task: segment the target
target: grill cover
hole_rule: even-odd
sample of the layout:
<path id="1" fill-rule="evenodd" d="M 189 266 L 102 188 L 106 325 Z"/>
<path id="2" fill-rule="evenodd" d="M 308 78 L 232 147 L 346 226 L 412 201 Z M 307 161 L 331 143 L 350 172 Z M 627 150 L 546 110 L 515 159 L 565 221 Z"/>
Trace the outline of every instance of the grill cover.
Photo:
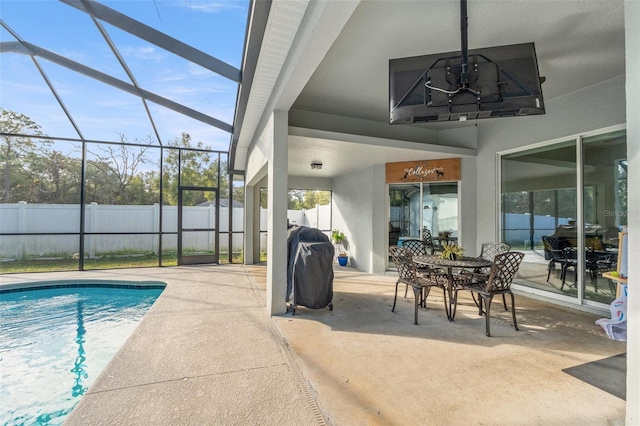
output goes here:
<path id="1" fill-rule="evenodd" d="M 287 301 L 292 303 L 314 309 L 324 308 L 331 303 L 333 295 L 333 263 L 335 251 L 328 237 L 318 229 L 302 226 L 294 226 L 289 229 L 287 242 L 288 250 Z"/>

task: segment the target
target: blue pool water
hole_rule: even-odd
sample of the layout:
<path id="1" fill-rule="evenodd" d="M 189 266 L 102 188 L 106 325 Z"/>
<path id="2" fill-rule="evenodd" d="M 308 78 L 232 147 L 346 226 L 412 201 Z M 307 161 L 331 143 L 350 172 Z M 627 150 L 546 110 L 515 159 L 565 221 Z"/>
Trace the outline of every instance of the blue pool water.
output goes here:
<path id="1" fill-rule="evenodd" d="M 162 291 L 162 285 L 157 285 L 150 289 L 82 287 L 0 293 L 0 425 L 60 425 L 66 417 L 131 333 Z"/>

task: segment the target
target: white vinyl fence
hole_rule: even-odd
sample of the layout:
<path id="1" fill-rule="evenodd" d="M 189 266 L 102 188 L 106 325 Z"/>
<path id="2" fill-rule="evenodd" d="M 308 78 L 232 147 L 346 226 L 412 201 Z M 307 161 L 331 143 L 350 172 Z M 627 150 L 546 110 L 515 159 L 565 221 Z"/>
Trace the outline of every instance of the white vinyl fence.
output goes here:
<path id="1" fill-rule="evenodd" d="M 80 233 L 80 205 L 32 204 L 20 202 L 15 204 L 0 204 L 0 233 L 28 234 L 47 233 Z M 94 203 L 86 206 L 85 233 L 123 233 L 158 232 L 160 228 L 160 205 L 101 205 Z M 31 258 L 69 257 L 79 253 L 78 235 L 18 235 L 0 237 L 0 260 L 19 260 Z M 159 235 L 85 235 L 85 252 L 90 258 L 107 254 L 158 254 Z M 330 229 L 331 220 L 330 216 L 331 208 L 327 205 L 308 210 L 288 210 L 288 217 L 291 224 L 310 226 L 322 229 Z M 183 211 L 183 228 L 215 228 L 215 205 L 186 207 Z M 188 232 L 183 235 L 183 250 L 197 251 L 213 249 L 213 234 L 208 232 Z M 229 215 L 227 207 L 220 207 L 219 230 L 220 235 L 218 252 L 228 252 Z M 162 211 L 163 232 L 178 232 L 178 211 L 176 206 L 163 206 Z M 233 232 L 244 232 L 244 209 L 236 206 L 233 210 Z M 162 251 L 177 251 L 177 234 L 163 235 Z M 243 248 L 243 234 L 235 234 L 232 243 L 234 251 Z M 261 209 L 261 223 L 266 224 L 267 210 Z"/>
<path id="2" fill-rule="evenodd" d="M 16 204 L 0 204 L 0 233 L 79 233 L 80 221 L 80 205 L 30 204 L 20 202 Z M 160 228 L 160 204 L 139 206 L 135 205 L 100 205 L 93 203 L 86 206 L 85 227 L 86 233 L 125 233 L 158 232 Z M 0 259 L 22 259 L 38 257 L 69 257 L 79 252 L 78 235 L 20 235 L 0 237 Z M 159 235 L 85 235 L 85 252 L 90 257 L 106 254 L 158 254 Z M 185 207 L 183 211 L 183 228 L 215 228 L 215 206 L 203 206 Z M 213 247 L 213 234 L 208 232 L 184 233 L 183 248 L 187 250 L 207 250 Z M 163 232 L 177 232 L 178 222 L 178 211 L 176 206 L 163 206 L 162 211 L 163 219 Z M 229 233 L 228 207 L 220 207 L 219 233 Z M 235 208 L 233 212 L 233 231 L 243 232 L 243 208 Z M 175 251 L 177 247 L 177 235 L 163 235 L 163 251 Z M 233 249 L 241 249 L 243 241 L 242 233 L 233 237 Z M 226 234 L 221 234 L 219 251 L 227 251 L 228 239 Z"/>

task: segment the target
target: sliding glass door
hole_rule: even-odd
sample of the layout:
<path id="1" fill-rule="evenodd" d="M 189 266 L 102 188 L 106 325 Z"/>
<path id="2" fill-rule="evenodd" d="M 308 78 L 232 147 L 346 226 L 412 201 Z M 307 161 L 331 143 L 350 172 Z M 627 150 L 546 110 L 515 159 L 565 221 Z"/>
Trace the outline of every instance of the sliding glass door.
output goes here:
<path id="1" fill-rule="evenodd" d="M 457 238 L 459 217 L 458 210 L 458 186 L 456 181 L 446 183 L 425 183 L 389 184 L 389 245 L 401 244 L 402 239 L 413 238 L 422 238 L 424 232 L 429 231 L 436 238 L 440 232 L 447 231 L 452 238 Z"/>
<path id="2" fill-rule="evenodd" d="M 603 277 L 601 273 L 616 269 L 618 233 L 626 223 L 626 135 L 624 130 L 580 138 L 507 154 L 501 155 L 501 240 L 526 254 L 516 280 L 518 284 L 543 292 L 556 294 L 558 298 L 577 299 L 581 304 L 585 301 L 608 304 L 615 298 L 615 284 Z"/>

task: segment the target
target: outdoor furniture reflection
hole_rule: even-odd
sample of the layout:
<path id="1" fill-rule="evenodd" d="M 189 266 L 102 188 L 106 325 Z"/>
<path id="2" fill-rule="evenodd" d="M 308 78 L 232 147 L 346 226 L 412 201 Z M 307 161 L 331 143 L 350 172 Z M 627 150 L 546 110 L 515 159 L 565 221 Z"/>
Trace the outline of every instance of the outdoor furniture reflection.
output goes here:
<path id="1" fill-rule="evenodd" d="M 576 270 L 577 262 L 577 257 L 575 249 L 570 245 L 566 239 L 561 239 L 553 234 L 548 236 L 542 236 L 545 254 L 545 259 L 549 260 L 547 282 L 549 282 L 551 271 L 555 269 L 555 263 L 559 264 L 561 273 L 560 278 L 562 281 L 561 290 L 563 289 L 566 279 L 566 273 L 568 268 L 573 268 L 574 272 Z"/>
<path id="2" fill-rule="evenodd" d="M 577 240 L 565 237 L 559 237 L 555 235 L 551 235 L 542 237 L 545 250 L 545 259 L 549 259 L 547 283 L 549 280 L 551 272 L 555 267 L 556 263 L 561 265 L 561 271 L 560 278 L 563 282 L 559 290 L 563 290 L 565 284 L 568 269 L 572 267 L 575 272 L 576 270 L 578 254 L 576 246 Z M 591 282 L 594 283 L 594 288 L 597 292 L 597 278 L 599 273 L 615 269 L 617 258 L 617 248 L 612 248 L 615 246 L 606 245 L 598 238 L 592 236 L 585 238 L 584 242 L 585 246 L 585 269 L 589 271 Z M 575 286 L 574 282 L 571 286 Z"/>
<path id="3" fill-rule="evenodd" d="M 428 249 L 429 253 L 424 253 L 427 254 L 434 254 L 434 253 L 436 249 L 432 235 L 430 230 L 425 227 L 423 230 L 422 239 L 425 243 L 426 249 Z"/>
<path id="4" fill-rule="evenodd" d="M 444 259 L 439 256 L 433 255 L 427 255 L 425 256 L 418 256 L 414 258 L 415 263 L 432 267 L 447 268 L 446 279 L 446 285 L 449 298 L 449 305 L 448 314 L 451 313 L 452 303 L 451 299 L 454 287 L 459 283 L 457 282 L 466 280 L 467 278 L 456 273 L 454 273 L 454 268 L 458 270 L 466 268 L 473 269 L 488 267 L 492 265 L 491 261 L 479 258 L 471 257 L 464 257 L 457 259 Z M 453 317 L 448 315 L 448 320 L 453 321 Z"/>
<path id="5" fill-rule="evenodd" d="M 403 247 L 393 246 L 389 246 L 389 252 L 397 268 L 399 278 L 397 279 L 392 311 L 394 313 L 397 299 L 398 285 L 401 283 L 411 286 L 414 292 L 414 324 L 418 325 L 418 310 L 419 304 L 426 308 L 426 298 L 430 291 L 431 287 L 437 287 L 442 289 L 444 298 L 445 311 L 448 319 L 450 317 L 447 299 L 447 279 L 443 274 L 439 274 L 435 271 L 429 270 L 419 273 L 410 250 Z"/>
<path id="6" fill-rule="evenodd" d="M 485 319 L 486 335 L 490 338 L 490 313 L 491 303 L 494 295 L 499 294 L 510 294 L 513 323 L 515 330 L 519 330 L 517 325 L 515 311 L 515 298 L 513 293 L 510 288 L 514 277 L 518 270 L 525 253 L 517 252 L 508 252 L 496 255 L 490 270 L 489 274 L 466 272 L 463 271 L 461 275 L 468 278 L 465 280 L 459 280 L 455 286 L 453 296 L 453 308 L 451 312 L 451 320 L 455 318 L 457 308 L 458 292 L 461 290 L 469 290 L 473 293 L 478 293 L 479 309 L 479 315 L 485 314 Z"/>
<path id="7" fill-rule="evenodd" d="M 586 254 L 586 267 L 590 274 L 591 283 L 594 283 L 594 289 L 597 293 L 597 277 L 599 272 L 607 272 L 616 269 L 617 257 L 617 252 L 613 251 L 587 249 Z"/>

